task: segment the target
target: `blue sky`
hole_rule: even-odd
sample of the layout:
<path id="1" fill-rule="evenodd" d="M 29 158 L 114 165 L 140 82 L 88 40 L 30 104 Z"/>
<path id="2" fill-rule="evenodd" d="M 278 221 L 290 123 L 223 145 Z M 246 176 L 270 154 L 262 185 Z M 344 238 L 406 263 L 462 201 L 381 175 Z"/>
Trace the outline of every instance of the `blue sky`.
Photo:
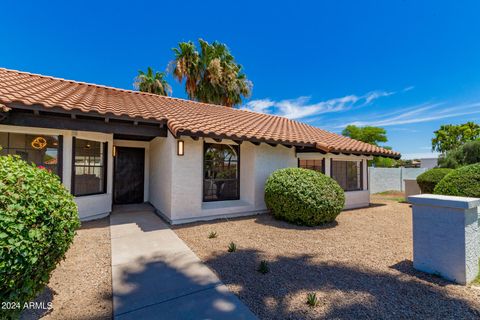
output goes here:
<path id="1" fill-rule="evenodd" d="M 387 129 L 389 140 L 387 144 L 407 156 L 429 153 L 432 134 L 441 124 L 480 120 L 480 3 L 476 1 L 341 1 L 292 1 L 287 3 L 260 1 L 79 1 L 4 1 L 0 2 L 0 40 L 0 66 L 14 69 L 130 89 L 137 70 L 151 66 L 162 72 L 172 58 L 171 49 L 180 41 L 195 40 L 201 37 L 208 41 L 217 40 L 226 43 L 254 85 L 252 97 L 241 107 L 287 116 L 339 133 L 346 124 L 377 125 Z M 185 97 L 183 87 L 169 78 L 174 96 Z"/>

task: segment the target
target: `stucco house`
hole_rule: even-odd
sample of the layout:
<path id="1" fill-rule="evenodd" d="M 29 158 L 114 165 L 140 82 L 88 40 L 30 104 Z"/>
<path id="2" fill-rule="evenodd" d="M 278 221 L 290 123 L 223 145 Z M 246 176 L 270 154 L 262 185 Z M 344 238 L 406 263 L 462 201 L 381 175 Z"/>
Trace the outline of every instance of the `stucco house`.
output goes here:
<path id="1" fill-rule="evenodd" d="M 399 153 L 354 140 L 296 121 L 280 117 L 185 100 L 73 81 L 5 69 L 0 70 L 0 154 L 14 154 L 57 173 L 65 186 L 72 192 L 78 205 L 80 218 L 87 220 L 109 215 L 114 205 L 147 202 L 153 205 L 159 214 L 173 224 L 231 216 L 249 215 L 266 211 L 263 189 L 265 181 L 272 171 L 286 167 L 302 167 L 318 170 L 335 179 L 346 191 L 346 208 L 369 206 L 369 194 L 367 176 L 367 160 L 376 155 L 399 158 Z"/>

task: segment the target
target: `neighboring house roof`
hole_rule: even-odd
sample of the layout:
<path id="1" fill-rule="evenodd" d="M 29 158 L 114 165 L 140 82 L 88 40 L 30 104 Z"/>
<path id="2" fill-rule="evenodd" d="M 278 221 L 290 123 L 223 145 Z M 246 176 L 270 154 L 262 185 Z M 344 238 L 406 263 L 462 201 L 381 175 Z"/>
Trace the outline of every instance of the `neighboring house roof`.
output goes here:
<path id="1" fill-rule="evenodd" d="M 400 153 L 351 139 L 301 122 L 278 116 L 270 115 L 181 99 L 73 81 L 12 70 L 0 68 L 0 104 L 11 106 L 15 103 L 26 105 L 39 105 L 46 108 L 61 108 L 68 111 L 100 114 L 106 116 L 126 116 L 130 118 L 160 121 L 165 121 L 172 134 L 177 137 L 183 135 L 208 137 L 313 147 L 326 152 L 337 152 L 384 156 L 398 158 Z"/>

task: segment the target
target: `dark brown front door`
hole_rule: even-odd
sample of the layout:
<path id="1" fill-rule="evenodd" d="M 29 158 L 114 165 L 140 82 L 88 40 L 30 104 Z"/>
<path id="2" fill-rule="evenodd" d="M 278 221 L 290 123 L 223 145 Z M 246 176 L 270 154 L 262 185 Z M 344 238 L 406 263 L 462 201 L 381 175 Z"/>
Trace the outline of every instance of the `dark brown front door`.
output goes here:
<path id="1" fill-rule="evenodd" d="M 116 147 L 114 183 L 114 203 L 119 204 L 141 203 L 144 202 L 144 175 L 145 153 L 145 149 L 141 148 Z"/>

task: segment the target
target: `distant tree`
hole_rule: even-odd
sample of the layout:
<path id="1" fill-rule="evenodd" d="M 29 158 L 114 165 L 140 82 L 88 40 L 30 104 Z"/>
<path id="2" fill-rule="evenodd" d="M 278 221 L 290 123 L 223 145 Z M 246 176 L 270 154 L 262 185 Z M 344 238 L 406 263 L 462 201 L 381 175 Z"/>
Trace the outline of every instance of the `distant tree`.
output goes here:
<path id="1" fill-rule="evenodd" d="M 432 151 L 437 151 L 444 154 L 450 151 L 457 149 L 465 143 L 480 138 L 480 125 L 473 122 L 468 122 L 463 124 L 457 125 L 442 125 L 438 130 L 434 131 L 434 137 L 432 140 Z"/>
<path id="2" fill-rule="evenodd" d="M 466 143 L 457 149 L 451 150 L 444 154 L 439 157 L 439 166 L 446 168 L 457 168 L 461 166 L 472 164 L 480 162 L 480 140 L 466 142 Z"/>
<path id="3" fill-rule="evenodd" d="M 177 48 L 173 48 L 175 58 L 170 64 L 169 68 L 176 79 L 180 82 L 185 81 L 185 90 L 190 99 L 208 103 L 217 104 L 232 107 L 241 103 L 243 98 L 251 96 L 252 84 L 242 71 L 242 66 L 238 64 L 226 45 L 215 41 L 211 44 L 199 38 L 200 52 L 192 41 L 179 43 Z"/>
<path id="4" fill-rule="evenodd" d="M 360 127 L 353 125 L 348 125 L 342 132 L 343 135 L 351 138 L 357 140 L 378 146 L 380 143 L 388 141 L 385 128 L 370 126 Z M 370 163 L 377 167 L 394 167 L 398 163 L 394 159 L 382 157 L 374 157 L 373 161 L 370 161 Z M 383 148 L 390 149 L 389 147 L 383 146 Z"/>
<path id="5" fill-rule="evenodd" d="M 137 90 L 144 92 L 152 93 L 154 94 L 166 96 L 171 95 L 172 90 L 165 78 L 167 73 L 161 72 L 153 72 L 153 69 L 149 66 L 146 73 L 140 70 L 139 69 L 138 74 L 135 79 L 134 86 Z"/>
<path id="6" fill-rule="evenodd" d="M 387 142 L 388 140 L 386 134 L 386 130 L 383 128 L 371 126 L 360 127 L 353 125 L 348 125 L 342 132 L 343 135 L 351 138 L 357 140 L 361 141 L 378 146 L 379 142 Z"/>

